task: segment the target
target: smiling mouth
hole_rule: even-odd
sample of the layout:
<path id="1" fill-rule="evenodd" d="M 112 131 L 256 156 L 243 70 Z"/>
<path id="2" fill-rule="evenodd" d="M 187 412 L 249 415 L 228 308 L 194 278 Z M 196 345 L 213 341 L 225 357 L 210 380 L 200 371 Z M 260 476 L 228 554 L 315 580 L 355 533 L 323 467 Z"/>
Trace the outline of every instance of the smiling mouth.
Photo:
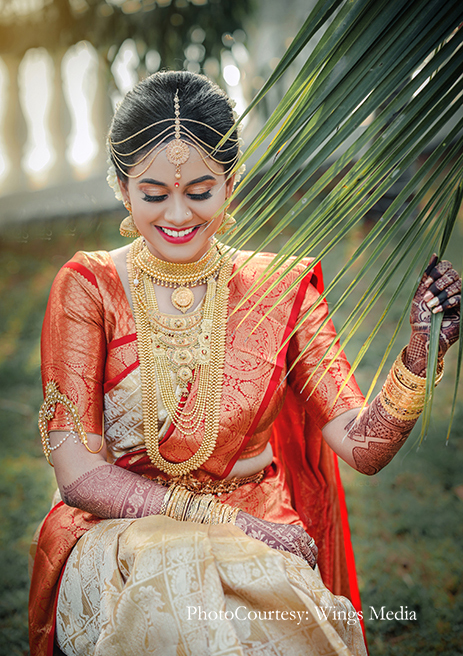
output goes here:
<path id="1" fill-rule="evenodd" d="M 172 229 L 159 226 L 155 226 L 165 234 L 171 237 L 178 238 L 186 236 L 191 234 L 201 226 L 196 226 L 186 229 Z"/>

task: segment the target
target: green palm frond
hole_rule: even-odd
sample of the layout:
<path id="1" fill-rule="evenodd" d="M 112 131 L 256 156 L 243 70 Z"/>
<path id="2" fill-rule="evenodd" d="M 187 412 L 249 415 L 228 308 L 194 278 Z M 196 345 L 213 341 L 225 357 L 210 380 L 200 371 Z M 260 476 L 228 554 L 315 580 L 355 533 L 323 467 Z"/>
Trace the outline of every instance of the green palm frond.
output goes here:
<path id="1" fill-rule="evenodd" d="M 262 152 L 234 195 L 249 189 L 234 211 L 241 216 L 236 232 L 226 240 L 231 247 L 242 249 L 252 240 L 255 251 L 265 250 L 282 231 L 292 230 L 291 236 L 278 250 L 278 254 L 249 292 L 253 293 L 272 275 L 268 294 L 285 274 L 277 271 L 283 263 L 292 268 L 304 257 L 315 255 L 314 265 L 339 245 L 407 169 L 425 152 L 426 160 L 326 288 L 323 297 L 344 285 L 345 289 L 331 308 L 332 317 L 353 293 L 359 295 L 339 332 L 344 347 L 371 311 L 397 270 L 404 270 L 400 282 L 353 363 L 352 371 L 358 366 L 400 292 L 405 289 L 411 301 L 413 291 L 441 237 L 440 257 L 449 239 L 458 212 L 463 166 L 463 118 L 461 110 L 463 93 L 463 4 L 458 0 L 336 0 L 319 0 L 274 72 L 241 118 L 254 108 L 277 81 L 292 74 L 295 60 L 319 30 L 325 32 L 288 86 L 285 95 L 238 165 Z M 396 338 L 398 327 L 392 336 L 368 394 L 370 394 Z M 435 342 L 431 341 L 430 384 L 433 376 Z M 358 294 L 358 285 L 361 279 L 368 281 L 364 293 Z M 349 271 L 356 271 L 352 282 L 346 283 Z M 406 307 L 397 324 L 403 323 L 408 311 Z M 293 196 L 308 188 L 296 202 Z M 460 346 L 457 379 L 462 357 Z M 424 429 L 429 421 L 429 411 L 423 423 Z M 432 398 L 432 385 L 427 394 Z"/>

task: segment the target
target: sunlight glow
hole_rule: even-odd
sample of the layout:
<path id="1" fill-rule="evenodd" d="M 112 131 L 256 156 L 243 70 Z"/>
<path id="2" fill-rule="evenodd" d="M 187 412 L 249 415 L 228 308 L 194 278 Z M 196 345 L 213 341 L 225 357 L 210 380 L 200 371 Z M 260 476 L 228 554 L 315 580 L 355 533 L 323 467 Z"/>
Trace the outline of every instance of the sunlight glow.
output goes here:
<path id="1" fill-rule="evenodd" d="M 98 151 L 98 144 L 95 137 L 91 113 L 92 108 L 97 88 L 97 71 L 98 63 L 97 54 L 92 46 L 87 42 L 81 41 L 68 50 L 63 60 L 63 87 L 72 122 L 67 153 L 67 158 L 78 174 L 83 175 L 87 174 Z"/>
<path id="2" fill-rule="evenodd" d="M 7 84 L 7 78 L 6 67 L 0 57 L 0 125 L 2 127 L 6 110 Z M 5 145 L 0 131 L 0 184 L 6 176 L 10 167 L 5 151 Z"/>
<path id="3" fill-rule="evenodd" d="M 237 86 L 240 82 L 241 76 L 238 67 L 232 64 L 226 64 L 223 69 L 223 76 L 225 81 L 228 86 Z"/>
<path id="4" fill-rule="evenodd" d="M 126 39 L 121 46 L 117 55 L 111 67 L 111 70 L 120 93 L 120 100 L 138 81 L 138 77 L 137 68 L 140 62 L 135 43 L 132 39 Z"/>
<path id="5" fill-rule="evenodd" d="M 238 115 L 243 113 L 247 105 L 244 95 L 241 81 L 242 75 L 234 57 L 230 51 L 224 50 L 221 55 L 221 63 L 222 73 L 226 86 L 227 95 L 236 102 L 235 110 Z M 243 128 L 247 123 L 247 116 L 243 123 Z"/>
<path id="6" fill-rule="evenodd" d="M 42 184 L 47 172 L 53 165 L 56 158 L 55 152 L 52 146 L 48 123 L 48 119 L 50 107 L 53 72 L 53 64 L 50 56 L 45 48 L 37 48 L 28 50 L 22 61 L 19 70 L 20 99 L 28 130 L 28 135 L 23 162 L 24 169 L 35 183 Z"/>

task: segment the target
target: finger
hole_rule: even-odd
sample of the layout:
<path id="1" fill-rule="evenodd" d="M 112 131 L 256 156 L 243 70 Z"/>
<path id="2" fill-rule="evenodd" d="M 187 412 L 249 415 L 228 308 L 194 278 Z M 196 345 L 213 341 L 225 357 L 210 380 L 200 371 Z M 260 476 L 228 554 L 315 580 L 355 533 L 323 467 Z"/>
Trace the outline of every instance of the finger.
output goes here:
<path id="1" fill-rule="evenodd" d="M 314 539 L 306 535 L 300 544 L 300 548 L 304 558 L 310 565 L 314 569 L 316 565 L 318 556 L 318 549 L 315 543 Z"/>
<path id="2" fill-rule="evenodd" d="M 450 286 L 454 285 L 458 292 L 461 290 L 461 281 L 458 272 L 453 269 L 449 269 L 445 274 L 430 285 L 426 293 L 424 299 L 430 293 L 436 295 L 443 290 Z"/>
<path id="3" fill-rule="evenodd" d="M 427 267 L 423 275 L 429 276 L 430 272 L 435 266 L 438 260 L 438 256 L 435 252 L 431 257 L 431 258 Z"/>
<path id="4" fill-rule="evenodd" d="M 314 566 L 317 564 L 318 560 L 318 555 L 319 551 L 317 546 L 315 543 L 314 546 L 312 548 L 312 552 L 314 557 L 314 561 L 315 565 Z"/>
<path id="5" fill-rule="evenodd" d="M 440 312 L 444 310 L 448 310 L 452 309 L 453 310 L 460 306 L 461 302 L 461 295 L 454 295 L 449 298 L 434 308 L 431 312 L 436 313 Z"/>
<path id="6" fill-rule="evenodd" d="M 435 281 L 444 275 L 448 270 L 452 268 L 452 264 L 446 260 L 442 260 L 435 265 L 428 273 L 428 278 L 424 281 L 424 285 L 428 287 Z"/>
<path id="7" fill-rule="evenodd" d="M 461 285 L 459 281 L 456 281 L 445 289 L 433 297 L 429 292 L 429 291 L 424 295 L 423 299 L 427 304 L 428 308 L 432 309 L 439 306 L 443 307 L 443 303 L 452 297 L 460 295 L 461 291 Z"/>

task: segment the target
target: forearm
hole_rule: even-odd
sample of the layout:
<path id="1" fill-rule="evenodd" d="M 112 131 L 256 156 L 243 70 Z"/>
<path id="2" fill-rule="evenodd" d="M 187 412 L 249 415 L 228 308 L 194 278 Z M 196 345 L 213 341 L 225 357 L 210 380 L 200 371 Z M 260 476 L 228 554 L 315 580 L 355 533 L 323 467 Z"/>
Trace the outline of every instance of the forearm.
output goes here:
<path id="1" fill-rule="evenodd" d="M 342 443 L 345 455 L 341 456 L 362 473 L 374 474 L 389 462 L 405 442 L 417 420 L 424 405 L 425 380 L 427 365 L 431 312 L 444 312 L 439 338 L 439 351 L 438 380 L 443 370 L 443 358 L 448 349 L 457 341 L 459 333 L 459 308 L 461 300 L 461 279 L 448 261 L 437 262 L 437 257 L 433 257 L 423 276 L 413 300 L 410 320 L 412 332 L 410 340 L 401 360 L 397 360 L 380 394 L 355 420 L 349 422 L 344 428 Z"/>
<path id="2" fill-rule="evenodd" d="M 424 376 L 423 363 L 415 359 L 417 373 L 413 373 L 408 365 L 410 356 L 407 348 L 396 360 L 381 391 L 371 404 L 355 416 L 351 413 L 340 416 L 323 429 L 324 438 L 342 458 L 357 470 L 368 475 L 374 474 L 387 465 L 405 442 L 420 415 L 424 405 L 426 380 Z M 444 365 L 440 362 L 437 381 L 441 378 Z"/>
<path id="3" fill-rule="evenodd" d="M 63 500 L 67 505 L 77 507 L 102 518 L 134 518 L 159 514 L 167 490 L 163 486 L 115 465 L 105 463 L 86 472 L 70 484 L 62 487 L 61 492 Z"/>
<path id="4" fill-rule="evenodd" d="M 388 464 L 403 445 L 408 437 L 415 424 L 417 419 L 405 421 L 389 414 L 382 404 L 379 394 L 364 411 L 359 414 L 357 418 L 345 426 L 344 447 L 350 455 L 352 466 L 360 472 L 369 475 L 375 474 Z"/>
<path id="5" fill-rule="evenodd" d="M 389 410 L 388 399 L 389 395 L 386 383 L 381 392 L 365 410 L 347 428 L 346 439 L 352 444 L 352 458 L 357 470 L 368 475 L 372 475 L 376 473 L 389 463 L 405 442 L 413 428 L 419 416 L 419 412 L 415 410 L 416 417 L 410 418 L 400 418 L 394 410 Z M 418 336 L 414 341 L 413 336 L 404 354 L 403 363 L 411 373 L 424 379 L 426 374 L 427 355 L 426 346 Z"/>
<path id="6" fill-rule="evenodd" d="M 211 494 L 194 494 L 181 486 L 173 485 L 167 489 L 162 485 L 115 465 L 105 463 L 87 471 L 70 484 L 62 487 L 61 491 L 64 502 L 68 505 L 80 508 L 102 518 L 137 518 L 150 515 L 163 514 L 179 521 L 188 521 L 213 524 L 224 523 L 234 523 L 239 510 L 221 502 Z"/>

